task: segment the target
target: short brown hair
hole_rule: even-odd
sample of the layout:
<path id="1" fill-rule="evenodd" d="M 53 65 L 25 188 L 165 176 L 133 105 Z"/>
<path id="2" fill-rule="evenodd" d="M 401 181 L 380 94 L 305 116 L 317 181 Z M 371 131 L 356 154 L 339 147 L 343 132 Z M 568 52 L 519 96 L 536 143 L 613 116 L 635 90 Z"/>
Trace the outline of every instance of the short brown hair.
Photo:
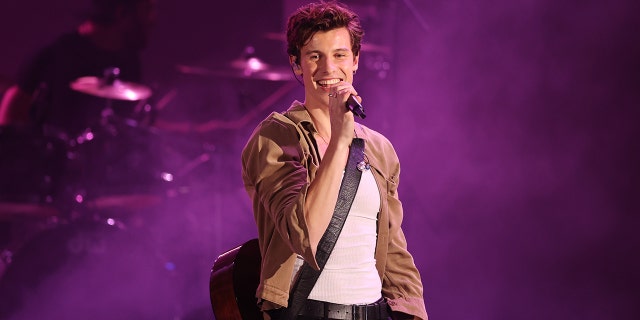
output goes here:
<path id="1" fill-rule="evenodd" d="M 355 56 L 358 56 L 361 46 L 361 42 L 364 32 L 358 16 L 345 5 L 335 1 L 327 2 L 322 1 L 308 4 L 299 8 L 288 18 L 287 29 L 287 53 L 291 56 L 296 56 L 296 63 L 300 62 L 300 50 L 317 31 L 327 31 L 344 27 L 348 30 L 351 40 L 351 48 Z"/>

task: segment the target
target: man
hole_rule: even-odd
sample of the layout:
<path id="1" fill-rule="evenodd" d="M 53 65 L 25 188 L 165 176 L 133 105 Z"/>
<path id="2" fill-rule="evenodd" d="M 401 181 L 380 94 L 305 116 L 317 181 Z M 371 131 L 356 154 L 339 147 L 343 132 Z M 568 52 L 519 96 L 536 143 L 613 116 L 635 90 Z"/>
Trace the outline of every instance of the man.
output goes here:
<path id="1" fill-rule="evenodd" d="M 365 140 L 365 159 L 367 163 L 346 221 L 327 263 L 299 314 L 297 319 L 330 319 L 335 310 L 384 310 L 376 313 L 373 319 L 427 319 L 420 276 L 410 253 L 401 226 L 403 212 L 397 193 L 399 166 L 398 158 L 390 142 L 380 134 L 354 121 L 354 114 L 345 108 L 347 99 L 352 95 L 360 100 L 352 83 L 358 67 L 361 38 L 364 34 L 357 15 L 341 4 L 320 2 L 301 7 L 288 19 L 287 34 L 289 59 L 295 75 L 301 77 L 305 94 L 304 102 L 295 101 L 285 113 L 273 113 L 258 126 L 248 141 L 242 153 L 243 179 L 248 193 L 252 200 L 263 262 L 257 296 L 261 308 L 272 319 L 280 319 L 285 315 L 284 307 L 289 307 L 290 289 L 303 262 L 317 270 L 316 249 L 331 219 L 336 203 L 352 139 L 357 137 Z"/>
<path id="2" fill-rule="evenodd" d="M 155 0 L 92 0 L 87 20 L 81 23 L 74 32 L 65 34 L 36 53 L 34 57 L 23 65 L 18 75 L 16 84 L 8 88 L 0 104 L 0 125 L 20 125 L 51 126 L 68 134 L 74 135 L 98 121 L 102 110 L 106 105 L 106 100 L 72 90 L 69 84 L 80 77 L 89 76 L 102 77 L 107 68 L 118 68 L 120 80 L 135 82 L 141 81 L 141 71 L 139 51 L 146 46 L 150 32 L 155 20 Z M 116 102 L 113 110 L 124 113 L 131 112 L 133 108 L 131 103 L 123 104 Z M 120 106 L 127 110 L 121 112 Z"/>

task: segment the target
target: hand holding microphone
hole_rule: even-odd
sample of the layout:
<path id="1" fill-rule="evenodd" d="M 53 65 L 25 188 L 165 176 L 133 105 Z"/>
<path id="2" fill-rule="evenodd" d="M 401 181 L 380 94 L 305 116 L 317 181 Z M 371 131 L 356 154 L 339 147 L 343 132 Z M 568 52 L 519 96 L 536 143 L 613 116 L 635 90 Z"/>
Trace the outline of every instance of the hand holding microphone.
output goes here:
<path id="1" fill-rule="evenodd" d="M 361 119 L 365 119 L 366 115 L 364 111 L 364 109 L 361 103 L 360 103 L 357 98 L 356 100 L 357 94 L 350 93 L 349 96 L 346 101 L 345 106 L 345 107 L 355 115 L 361 118 Z M 337 98 L 338 96 L 338 92 L 334 92 L 329 94 L 330 97 L 334 97 Z M 337 91 L 342 91 L 342 89 L 341 89 Z"/>
<path id="2" fill-rule="evenodd" d="M 353 94 L 350 94 L 345 104 L 346 108 L 350 111 L 354 113 L 354 114 L 362 119 L 365 119 L 366 115 L 364 111 L 364 109 L 361 103 L 357 100 Z M 334 95 L 330 94 L 328 95 L 331 97 Z"/>

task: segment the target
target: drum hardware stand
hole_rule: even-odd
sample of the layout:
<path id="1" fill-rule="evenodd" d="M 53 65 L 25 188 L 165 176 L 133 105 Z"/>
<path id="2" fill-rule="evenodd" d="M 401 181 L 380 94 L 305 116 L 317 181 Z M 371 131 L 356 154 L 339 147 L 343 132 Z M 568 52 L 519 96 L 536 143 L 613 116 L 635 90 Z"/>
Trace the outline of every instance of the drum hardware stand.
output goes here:
<path id="1" fill-rule="evenodd" d="M 107 96 L 102 96 L 105 100 L 105 104 L 100 114 L 100 118 L 94 126 L 90 124 L 84 131 L 71 140 L 71 146 L 74 147 L 90 142 L 96 137 L 96 134 L 100 134 L 96 129 L 105 131 L 110 136 L 116 136 L 118 132 L 114 124 L 116 116 L 113 109 L 113 99 Z M 77 185 L 73 186 L 73 191 L 70 191 L 72 195 L 72 205 L 68 210 L 68 220 L 73 221 L 90 218 L 89 219 L 95 221 L 101 218 L 92 213 L 92 210 L 85 207 L 85 203 L 87 194 L 85 178 L 85 173 L 81 172 L 79 181 L 82 181 Z M 95 90 L 100 90 L 101 88 L 112 87 L 119 81 L 120 69 L 116 67 L 104 68 L 103 77 L 98 79 L 98 83 Z M 69 152 L 68 157 L 71 161 L 81 156 L 78 152 Z M 89 91 L 84 93 L 92 94 Z M 89 212 L 89 217 L 86 216 Z"/>
<path id="2" fill-rule="evenodd" d="M 116 130 L 113 125 L 113 121 L 115 116 L 112 106 L 113 106 L 113 100 L 107 97 L 105 100 L 105 106 L 101 113 L 100 123 L 101 127 L 106 129 L 111 135 L 116 135 Z M 116 67 L 113 67 L 104 69 L 104 74 L 100 84 L 101 87 L 109 86 L 113 86 L 119 79 L 120 73 L 120 69 Z"/>

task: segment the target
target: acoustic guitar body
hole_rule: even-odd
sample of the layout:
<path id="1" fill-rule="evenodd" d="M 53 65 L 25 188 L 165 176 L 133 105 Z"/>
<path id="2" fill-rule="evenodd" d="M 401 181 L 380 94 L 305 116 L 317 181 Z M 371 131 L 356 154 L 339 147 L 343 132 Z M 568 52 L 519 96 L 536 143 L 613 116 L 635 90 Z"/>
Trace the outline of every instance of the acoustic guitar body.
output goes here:
<path id="1" fill-rule="evenodd" d="M 262 312 L 257 308 L 257 299 L 255 295 L 259 282 L 261 258 L 257 239 L 251 239 L 245 243 L 220 255 L 214 263 L 211 271 L 210 282 L 210 297 L 214 315 L 216 320 L 263 320 Z"/>

